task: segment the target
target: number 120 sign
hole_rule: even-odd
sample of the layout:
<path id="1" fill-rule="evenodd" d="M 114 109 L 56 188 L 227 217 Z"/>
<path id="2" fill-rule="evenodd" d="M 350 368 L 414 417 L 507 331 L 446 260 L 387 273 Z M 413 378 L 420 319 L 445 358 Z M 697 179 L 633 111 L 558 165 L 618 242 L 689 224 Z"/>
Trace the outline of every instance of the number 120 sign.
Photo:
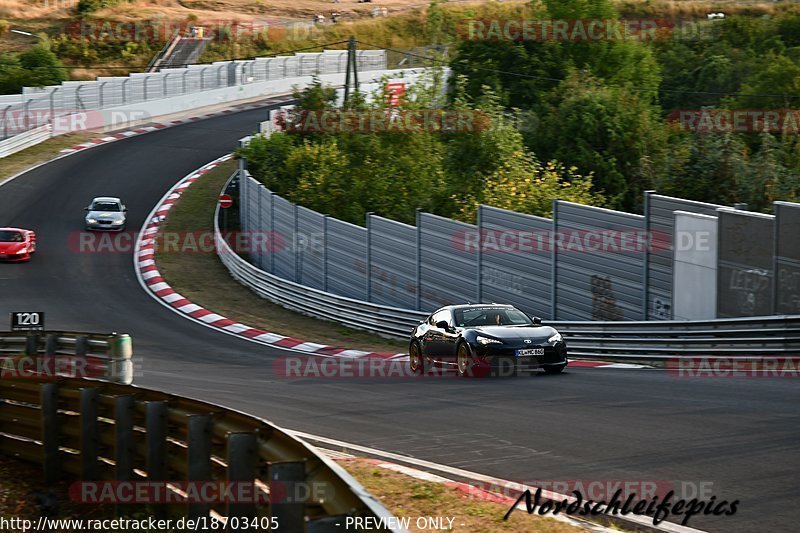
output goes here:
<path id="1" fill-rule="evenodd" d="M 44 312 L 11 312 L 11 331 L 39 331 L 44 330 Z"/>

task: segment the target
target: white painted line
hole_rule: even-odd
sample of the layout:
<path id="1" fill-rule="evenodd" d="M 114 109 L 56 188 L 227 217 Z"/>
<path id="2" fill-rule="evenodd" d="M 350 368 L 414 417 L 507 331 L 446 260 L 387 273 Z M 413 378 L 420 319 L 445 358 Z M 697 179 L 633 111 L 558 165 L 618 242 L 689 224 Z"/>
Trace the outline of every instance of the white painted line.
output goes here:
<path id="1" fill-rule="evenodd" d="M 152 291 L 154 292 L 158 292 L 158 291 L 170 288 L 170 287 L 167 283 L 163 282 L 159 282 L 149 286 Z"/>

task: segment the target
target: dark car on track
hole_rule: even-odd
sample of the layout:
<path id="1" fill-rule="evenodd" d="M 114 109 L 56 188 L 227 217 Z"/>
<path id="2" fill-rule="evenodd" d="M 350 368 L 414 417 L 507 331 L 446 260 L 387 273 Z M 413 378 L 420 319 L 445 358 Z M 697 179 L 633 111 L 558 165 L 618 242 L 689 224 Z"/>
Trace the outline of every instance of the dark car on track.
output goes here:
<path id="1" fill-rule="evenodd" d="M 540 318 L 532 317 L 510 305 L 490 304 L 467 304 L 442 307 L 413 329 L 409 349 L 409 364 L 413 373 L 423 373 L 426 369 L 435 367 L 454 368 L 459 376 L 514 373 L 542 369 L 547 373 L 560 373 L 568 364 L 566 343 L 556 329 L 542 324 Z"/>

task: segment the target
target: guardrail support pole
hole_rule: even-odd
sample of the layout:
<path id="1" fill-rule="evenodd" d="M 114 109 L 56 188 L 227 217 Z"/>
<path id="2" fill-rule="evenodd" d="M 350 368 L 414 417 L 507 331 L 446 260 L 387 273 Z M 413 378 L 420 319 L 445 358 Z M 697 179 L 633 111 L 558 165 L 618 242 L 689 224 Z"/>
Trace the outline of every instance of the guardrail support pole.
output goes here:
<path id="1" fill-rule="evenodd" d="M 99 432 L 98 427 L 98 414 L 97 410 L 98 392 L 98 388 L 81 388 L 80 393 L 80 451 L 81 473 L 82 480 L 86 481 L 98 479 L 97 465 Z"/>
<path id="2" fill-rule="evenodd" d="M 416 305 L 415 309 L 418 311 L 421 310 L 421 235 L 421 209 L 417 208 L 416 211 L 416 295 L 415 293 L 416 301 Z"/>
<path id="3" fill-rule="evenodd" d="M 76 336 L 75 345 L 75 355 L 78 357 L 85 357 L 88 353 L 88 349 L 89 345 L 88 341 L 88 337 L 84 335 Z"/>
<path id="4" fill-rule="evenodd" d="M 167 405 L 166 401 L 149 401 L 146 405 L 146 469 L 148 481 L 167 481 L 167 442 L 168 428 Z M 165 518 L 167 513 L 164 505 L 155 505 L 153 511 L 157 518 Z"/>
<path id="5" fill-rule="evenodd" d="M 212 417 L 208 415 L 190 415 L 188 419 L 188 482 L 212 480 L 211 473 Z M 189 503 L 188 508 L 188 519 L 194 519 L 209 515 L 210 506 L 206 503 Z"/>
<path id="6" fill-rule="evenodd" d="M 271 510 L 271 516 L 276 518 L 280 528 L 289 531 L 304 531 L 305 525 L 305 504 L 302 499 L 296 498 L 299 484 L 305 481 L 305 462 L 297 462 L 287 462 L 271 463 L 269 471 L 269 479 Z M 304 490 L 301 485 L 299 489 Z"/>
<path id="7" fill-rule="evenodd" d="M 54 334 L 49 334 L 46 336 L 45 349 L 45 356 L 54 356 L 58 350 L 58 336 Z"/>
<path id="8" fill-rule="evenodd" d="M 30 333 L 26 336 L 25 351 L 25 355 L 30 356 L 36 356 L 38 353 L 39 335 L 36 333 Z"/>
<path id="9" fill-rule="evenodd" d="M 124 395 L 115 398 L 115 477 L 117 481 L 130 481 L 133 476 L 133 447 L 134 443 L 133 439 L 134 435 L 133 429 L 134 423 L 134 395 Z"/>
<path id="10" fill-rule="evenodd" d="M 59 480 L 61 472 L 60 470 L 59 449 L 58 404 L 58 387 L 57 383 L 44 383 L 40 389 L 40 397 L 42 432 L 44 481 L 49 485 L 54 483 Z"/>
<path id="11" fill-rule="evenodd" d="M 253 484 L 258 475 L 258 451 L 257 438 L 254 433 L 233 433 L 228 436 L 227 447 L 227 481 L 234 487 L 239 483 Z M 236 494 L 253 493 L 253 502 L 227 502 L 226 517 L 252 518 L 258 515 L 256 505 L 257 495 L 254 490 L 240 491 L 234 488 L 231 493 Z M 229 522 L 226 530 L 233 531 Z"/>

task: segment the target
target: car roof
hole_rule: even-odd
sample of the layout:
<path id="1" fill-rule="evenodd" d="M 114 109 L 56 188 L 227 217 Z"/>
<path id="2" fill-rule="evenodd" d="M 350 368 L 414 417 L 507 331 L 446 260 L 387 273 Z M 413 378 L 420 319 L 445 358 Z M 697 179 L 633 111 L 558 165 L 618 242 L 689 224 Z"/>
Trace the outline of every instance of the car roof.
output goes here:
<path id="1" fill-rule="evenodd" d="M 443 307 L 437 310 L 441 310 L 448 309 L 453 310 L 458 309 L 481 308 L 514 308 L 514 306 L 510 304 L 488 303 L 478 303 L 476 304 L 456 304 Z"/>
<path id="2" fill-rule="evenodd" d="M 121 202 L 120 198 L 114 197 L 95 197 L 92 202 L 117 202 L 121 203 Z"/>

